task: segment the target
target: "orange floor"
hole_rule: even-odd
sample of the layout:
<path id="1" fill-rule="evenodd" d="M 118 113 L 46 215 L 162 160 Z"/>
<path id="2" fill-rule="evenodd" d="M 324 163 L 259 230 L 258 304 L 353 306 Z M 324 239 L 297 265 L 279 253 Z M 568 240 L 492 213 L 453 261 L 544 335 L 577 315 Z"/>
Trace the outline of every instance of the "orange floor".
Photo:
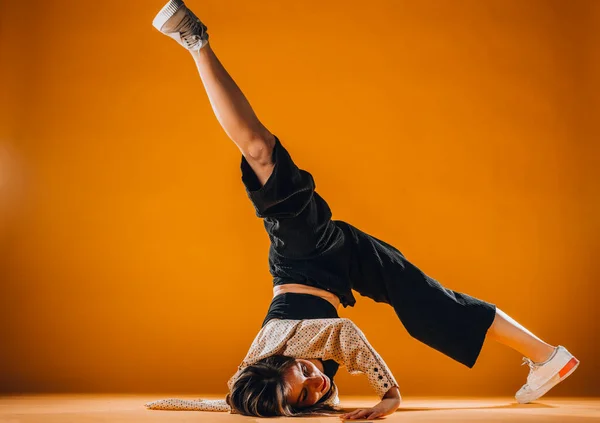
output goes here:
<path id="1" fill-rule="evenodd" d="M 144 409 L 144 403 L 152 400 L 171 397 L 158 395 L 145 396 L 121 395 L 29 395 L 25 396 L 0 396 L 0 423 L 67 423 L 71 422 L 84 423 L 109 422 L 194 422 L 203 421 L 212 422 L 271 421 L 274 419 L 259 419 L 224 413 L 193 412 L 183 411 L 156 411 Z M 600 398 L 549 398 L 529 405 L 517 405 L 513 398 L 479 398 L 475 399 L 461 398 L 406 398 L 398 411 L 385 420 L 389 422 L 537 422 L 600 422 Z M 345 397 L 342 402 L 343 407 L 350 408 L 366 406 L 372 403 L 373 398 Z M 339 421 L 339 418 L 319 418 L 295 418 L 290 421 L 331 422 Z M 189 396 L 177 396 L 181 398 L 194 398 Z"/>

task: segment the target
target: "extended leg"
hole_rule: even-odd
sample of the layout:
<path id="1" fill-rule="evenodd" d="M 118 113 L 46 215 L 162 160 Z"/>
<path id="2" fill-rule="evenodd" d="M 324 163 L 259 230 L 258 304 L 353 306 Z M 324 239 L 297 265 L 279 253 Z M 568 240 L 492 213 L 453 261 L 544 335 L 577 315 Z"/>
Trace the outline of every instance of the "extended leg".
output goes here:
<path id="1" fill-rule="evenodd" d="M 266 182 L 273 170 L 273 165 L 271 161 L 272 150 L 275 143 L 274 137 L 260 121 L 256 116 L 250 104 L 240 89 L 223 66 L 209 44 L 198 51 L 191 51 L 214 112 L 221 125 L 227 134 L 238 147 L 256 174 L 262 185 Z"/>
<path id="2" fill-rule="evenodd" d="M 153 19 L 153 26 L 162 33 L 172 38 L 189 51 L 194 59 L 214 112 L 220 124 L 242 153 L 241 167 L 242 179 L 248 195 L 254 206 L 257 216 L 263 218 L 273 246 L 273 250 L 279 258 L 288 257 L 298 261 L 301 257 L 314 256 L 316 252 L 328 249 L 336 241 L 335 235 L 339 233 L 331 219 L 331 212 L 327 204 L 315 191 L 314 179 L 310 173 L 297 167 L 290 155 L 276 136 L 269 132 L 256 116 L 248 101 L 216 56 L 209 42 L 207 28 L 186 6 L 182 0 L 170 0 Z M 300 283 L 308 277 L 301 270 L 298 277 L 282 276 Z M 265 187 L 268 180 L 274 182 Z M 297 261 L 293 264 L 298 267 Z"/>
<path id="3" fill-rule="evenodd" d="M 154 18 L 153 26 L 164 34 L 174 39 L 192 54 L 216 117 L 226 133 L 237 146 L 257 176 L 263 186 L 272 172 L 274 165 L 271 161 L 272 152 L 275 145 L 275 138 L 258 119 L 245 96 L 217 58 L 208 41 L 207 28 L 193 12 L 189 10 L 182 0 L 170 0 Z"/>

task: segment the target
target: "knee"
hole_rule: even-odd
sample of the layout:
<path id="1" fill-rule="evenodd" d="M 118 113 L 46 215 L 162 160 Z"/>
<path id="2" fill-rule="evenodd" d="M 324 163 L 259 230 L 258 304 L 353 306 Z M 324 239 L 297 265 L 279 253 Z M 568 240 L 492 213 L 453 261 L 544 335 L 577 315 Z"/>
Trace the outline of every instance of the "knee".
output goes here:
<path id="1" fill-rule="evenodd" d="M 272 155 L 275 144 L 275 137 L 271 134 L 269 134 L 264 136 L 256 137 L 247 143 L 244 154 L 248 160 L 251 160 L 261 165 L 267 165 L 272 163 Z"/>

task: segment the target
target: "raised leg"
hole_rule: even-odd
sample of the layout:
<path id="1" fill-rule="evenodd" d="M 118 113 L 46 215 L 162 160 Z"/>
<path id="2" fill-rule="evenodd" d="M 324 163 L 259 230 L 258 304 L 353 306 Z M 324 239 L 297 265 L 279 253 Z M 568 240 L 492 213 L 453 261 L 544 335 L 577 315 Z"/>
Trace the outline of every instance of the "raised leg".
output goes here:
<path id="1" fill-rule="evenodd" d="M 274 135 L 269 132 L 257 117 L 245 96 L 217 58 L 209 41 L 208 27 L 186 6 L 183 0 L 169 0 L 154 18 L 152 25 L 163 34 L 173 39 L 192 54 L 214 112 L 222 127 L 239 149 L 258 178 L 261 186 L 265 184 L 273 170 L 272 155 L 276 142 Z"/>
<path id="2" fill-rule="evenodd" d="M 521 353 L 535 362 L 541 362 L 545 361 L 551 356 L 554 351 L 555 347 L 545 342 L 524 327 L 501 310 L 497 308 L 496 315 L 492 324 L 487 333 L 487 337 L 495 340 Z"/>
<path id="3" fill-rule="evenodd" d="M 275 144 L 275 139 L 272 133 L 260 122 L 247 99 L 221 63 L 209 43 L 197 51 L 191 51 L 204 86 L 216 117 L 226 133 L 237 146 L 252 168 L 263 186 L 273 171 L 274 165 L 271 161 L 272 151 Z"/>

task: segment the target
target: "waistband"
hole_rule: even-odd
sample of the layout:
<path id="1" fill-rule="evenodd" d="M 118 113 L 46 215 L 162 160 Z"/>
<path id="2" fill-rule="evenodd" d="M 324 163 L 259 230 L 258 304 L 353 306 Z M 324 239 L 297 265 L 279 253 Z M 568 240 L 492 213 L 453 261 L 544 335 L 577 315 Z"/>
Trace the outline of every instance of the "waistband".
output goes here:
<path id="1" fill-rule="evenodd" d="M 320 297 L 309 294 L 295 293 L 284 293 L 273 297 L 266 316 L 262 324 L 263 328 L 269 320 L 275 318 L 297 320 L 325 318 L 339 318 L 336 308 L 328 301 Z"/>

